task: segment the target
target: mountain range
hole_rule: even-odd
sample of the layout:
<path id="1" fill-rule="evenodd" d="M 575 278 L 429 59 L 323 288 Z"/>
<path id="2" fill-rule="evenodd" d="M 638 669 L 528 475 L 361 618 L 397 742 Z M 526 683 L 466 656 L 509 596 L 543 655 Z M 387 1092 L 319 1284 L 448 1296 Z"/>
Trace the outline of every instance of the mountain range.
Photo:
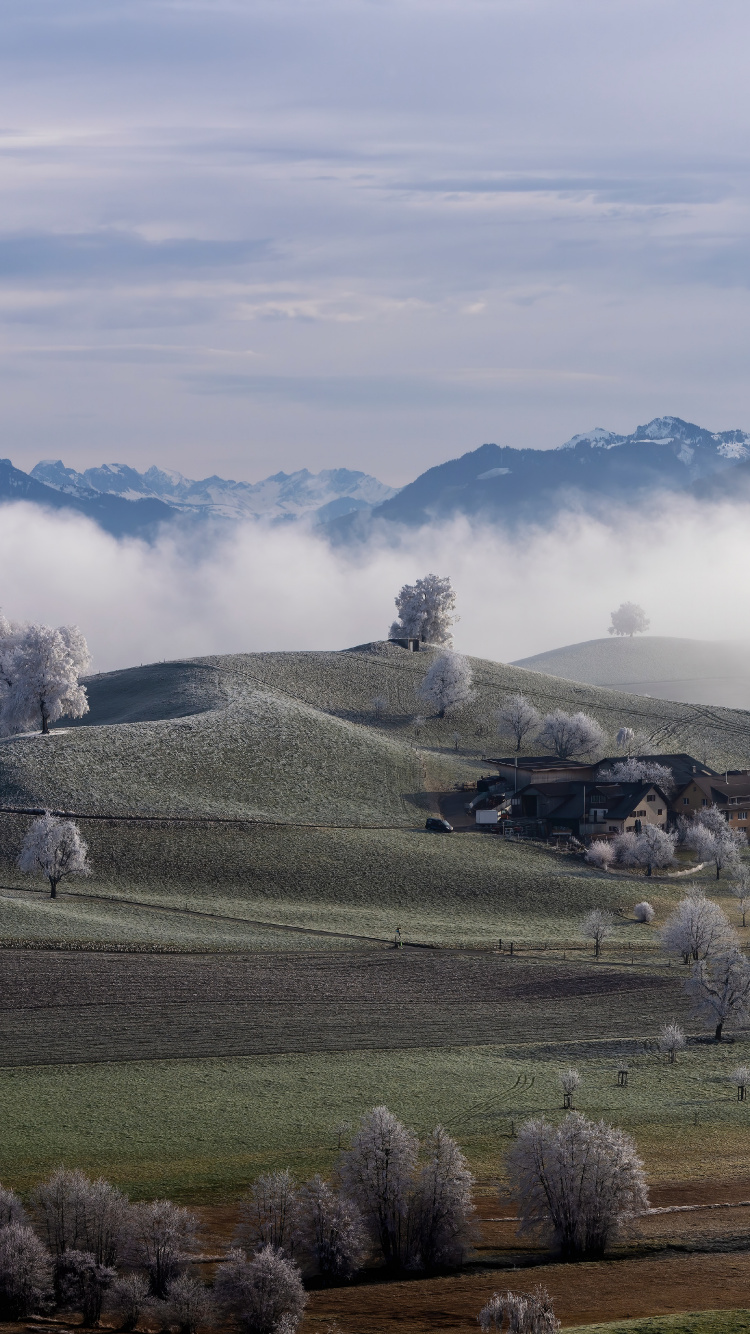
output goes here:
<path id="1" fill-rule="evenodd" d="M 212 476 L 198 481 L 154 466 L 141 473 L 126 464 L 108 464 L 78 472 L 58 460 L 41 461 L 28 474 L 0 459 L 0 502 L 25 499 L 54 509 L 69 508 L 88 515 L 113 535 L 153 536 L 162 524 L 208 519 L 230 522 L 251 518 L 276 522 L 306 519 L 319 526 L 336 543 L 365 538 L 375 524 L 415 527 L 461 515 L 477 521 L 508 525 L 547 521 L 564 508 L 604 509 L 614 504 L 631 504 L 662 491 L 681 493 L 701 499 L 750 499 L 750 434 L 741 430 L 712 432 L 673 416 L 659 417 L 625 436 L 600 428 L 574 436 L 556 449 L 546 450 L 487 444 L 429 469 L 399 491 L 362 472 L 341 468 L 312 473 L 305 468 L 288 475 L 282 471 L 255 484 Z"/>

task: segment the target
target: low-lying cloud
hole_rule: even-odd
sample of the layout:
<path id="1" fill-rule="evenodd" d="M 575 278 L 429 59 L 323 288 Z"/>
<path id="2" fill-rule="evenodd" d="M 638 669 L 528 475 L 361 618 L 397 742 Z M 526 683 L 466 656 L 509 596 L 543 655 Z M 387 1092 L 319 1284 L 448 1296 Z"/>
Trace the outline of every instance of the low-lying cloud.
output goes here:
<path id="1" fill-rule="evenodd" d="M 220 531 L 198 550 L 185 535 L 166 534 L 154 545 L 113 539 L 88 520 L 70 513 L 51 513 L 21 502 L 0 508 L 0 562 L 6 572 L 2 608 L 11 619 L 80 624 L 89 641 L 98 671 L 163 659 L 238 651 L 338 649 L 384 637 L 394 614 L 393 598 L 400 586 L 431 570 L 451 576 L 458 596 L 457 648 L 474 655 L 505 661 L 606 634 L 611 610 L 625 600 L 638 600 L 651 616 L 651 634 L 713 639 L 746 639 L 750 596 L 744 576 L 750 506 L 703 506 L 666 500 L 650 513 L 620 512 L 609 523 L 567 512 L 550 529 L 509 534 L 494 528 L 473 528 L 463 519 L 400 535 L 397 545 L 382 532 L 358 549 L 334 548 L 301 524 L 247 523 Z"/>

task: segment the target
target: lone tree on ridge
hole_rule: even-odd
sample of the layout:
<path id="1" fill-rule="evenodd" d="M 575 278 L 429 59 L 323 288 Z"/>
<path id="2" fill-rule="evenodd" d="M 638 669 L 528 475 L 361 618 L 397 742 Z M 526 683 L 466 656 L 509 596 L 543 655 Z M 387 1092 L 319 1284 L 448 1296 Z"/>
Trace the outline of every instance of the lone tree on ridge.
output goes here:
<path id="1" fill-rule="evenodd" d="M 395 603 L 399 616 L 390 626 L 389 636 L 393 639 L 413 637 L 432 644 L 448 647 L 452 645 L 452 626 L 458 618 L 453 614 L 456 602 L 456 596 L 448 577 L 443 578 L 431 573 L 416 581 L 415 585 L 404 585 L 395 599 Z"/>
<path id="2" fill-rule="evenodd" d="M 635 633 L 642 633 L 649 629 L 650 621 L 642 607 L 632 602 L 628 602 L 620 605 L 618 609 L 611 613 L 611 624 L 607 632 L 611 635 L 632 637 Z"/>
<path id="3" fill-rule="evenodd" d="M 49 724 L 63 716 L 82 717 L 89 709 L 86 691 L 79 678 L 90 668 L 91 660 L 86 641 L 77 626 L 65 626 L 55 629 L 40 625 L 15 626 L 0 616 L 0 727 L 7 735 L 39 727 L 44 735 L 49 732 Z"/>
<path id="4" fill-rule="evenodd" d="M 580 933 L 586 938 L 591 939 L 594 943 L 596 959 L 600 956 L 601 947 L 605 939 L 613 933 L 614 921 L 612 914 L 605 910 L 597 909 L 592 909 L 587 915 L 582 924 Z"/>
<path id="5" fill-rule="evenodd" d="M 92 870 L 87 857 L 88 847 L 81 837 L 77 825 L 71 820 L 65 820 L 46 812 L 42 816 L 33 821 L 26 834 L 18 860 L 18 866 L 21 871 L 28 874 L 40 873 L 48 879 L 50 886 L 50 898 L 57 898 L 57 888 L 61 881 L 71 875 L 89 876 Z"/>

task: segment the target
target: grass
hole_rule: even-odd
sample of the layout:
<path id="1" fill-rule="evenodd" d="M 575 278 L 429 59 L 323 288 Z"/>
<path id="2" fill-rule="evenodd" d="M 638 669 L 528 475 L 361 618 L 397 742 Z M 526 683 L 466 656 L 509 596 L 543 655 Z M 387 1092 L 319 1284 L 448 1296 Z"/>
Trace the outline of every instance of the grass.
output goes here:
<path id="1" fill-rule="evenodd" d="M 628 1320 L 620 1320 L 606 1323 L 565 1327 L 578 1334 L 743 1334 L 750 1329 L 750 1309 L 742 1308 L 731 1310 L 716 1310 L 680 1313 L 675 1315 L 664 1315 Z"/>
<path id="2" fill-rule="evenodd" d="M 382 1102 L 423 1133 L 440 1121 L 461 1141 L 475 1170 L 487 1182 L 501 1178 L 512 1123 L 542 1111 L 560 1117 L 557 1072 L 572 1054 L 561 1047 L 553 1058 L 527 1051 L 514 1057 L 498 1045 L 430 1050 L 337 1052 L 238 1058 L 18 1067 L 0 1070 L 0 1112 L 4 1128 L 0 1152 L 0 1180 L 24 1190 L 60 1162 L 109 1176 L 136 1195 L 166 1195 L 195 1202 L 234 1199 L 260 1171 L 288 1164 L 300 1179 L 318 1170 L 329 1174 L 336 1159 L 335 1124 L 342 1118 L 354 1121 L 368 1108 Z M 733 1053 L 695 1047 L 675 1068 L 645 1054 L 635 1059 L 630 1089 L 616 1088 L 613 1058 L 575 1058 L 584 1079 L 577 1102 L 584 1111 L 633 1131 L 651 1176 L 659 1180 L 745 1176 L 750 1110 L 738 1103 L 725 1077 Z"/>

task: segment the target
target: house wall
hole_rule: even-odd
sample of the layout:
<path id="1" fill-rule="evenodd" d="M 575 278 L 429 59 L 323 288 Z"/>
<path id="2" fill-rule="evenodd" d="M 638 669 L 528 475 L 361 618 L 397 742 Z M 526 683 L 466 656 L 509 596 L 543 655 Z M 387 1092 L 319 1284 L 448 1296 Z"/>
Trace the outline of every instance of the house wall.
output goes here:
<path id="1" fill-rule="evenodd" d="M 677 796 L 673 801 L 671 807 L 675 815 L 692 815 L 696 812 L 712 804 L 710 794 L 710 787 L 703 788 L 698 782 L 693 781 L 683 790 Z"/>

